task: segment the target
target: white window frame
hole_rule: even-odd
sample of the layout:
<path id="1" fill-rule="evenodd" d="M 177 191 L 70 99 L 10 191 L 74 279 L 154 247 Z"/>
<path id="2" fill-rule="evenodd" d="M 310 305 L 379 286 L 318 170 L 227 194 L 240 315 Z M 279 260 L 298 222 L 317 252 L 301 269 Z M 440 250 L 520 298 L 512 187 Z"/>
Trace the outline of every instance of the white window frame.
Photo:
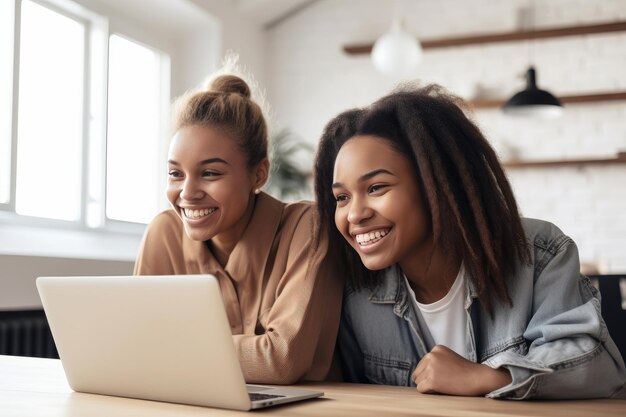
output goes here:
<path id="1" fill-rule="evenodd" d="M 86 29 L 82 158 L 81 214 L 78 222 L 18 215 L 15 208 L 17 161 L 20 40 L 21 6 L 23 0 L 1 0 L 14 2 L 13 31 L 13 72 L 11 129 L 11 159 L 9 204 L 0 203 L 0 255 L 21 255 L 52 256 L 95 259 L 130 260 L 135 258 L 145 225 L 106 218 L 106 153 L 108 50 L 110 36 L 116 34 L 151 49 L 161 57 L 161 121 L 159 143 L 159 154 L 166 153 L 170 92 L 170 57 L 156 47 L 135 40 L 123 32 L 110 32 L 108 18 L 70 0 L 28 0 L 84 24 Z M 99 211 L 96 224 L 88 224 L 88 205 L 95 202 Z M 155 170 L 161 182 L 165 181 L 165 168 L 161 169 L 161 161 L 155 161 Z M 90 178 L 96 175 L 99 183 L 97 192 L 89 189 Z"/>

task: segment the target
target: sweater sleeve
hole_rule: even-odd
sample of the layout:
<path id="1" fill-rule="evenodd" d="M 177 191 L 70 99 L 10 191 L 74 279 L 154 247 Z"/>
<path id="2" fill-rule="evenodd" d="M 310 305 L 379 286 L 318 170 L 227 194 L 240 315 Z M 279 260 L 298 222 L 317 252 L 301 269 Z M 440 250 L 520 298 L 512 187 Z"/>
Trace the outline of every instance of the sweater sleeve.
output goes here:
<path id="1" fill-rule="evenodd" d="M 314 230 L 314 211 L 312 208 L 304 212 L 299 220 L 288 248 L 288 255 L 286 267 L 276 288 L 276 299 L 268 313 L 266 332 L 261 335 L 233 335 L 234 342 L 246 381 L 256 383 L 291 384 L 301 379 L 320 380 L 325 378 L 330 368 L 339 321 L 341 302 L 342 280 L 337 271 L 336 262 L 328 251 L 328 243 L 325 237 L 316 242 Z"/>

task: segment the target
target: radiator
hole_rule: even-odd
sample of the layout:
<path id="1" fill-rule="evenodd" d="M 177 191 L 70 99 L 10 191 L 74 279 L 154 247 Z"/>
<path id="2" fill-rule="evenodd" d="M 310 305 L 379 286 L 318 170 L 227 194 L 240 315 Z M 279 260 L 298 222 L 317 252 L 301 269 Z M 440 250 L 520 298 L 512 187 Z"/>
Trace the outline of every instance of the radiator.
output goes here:
<path id="1" fill-rule="evenodd" d="M 58 358 L 58 354 L 43 310 L 30 310 L 28 311 L 8 311 L 0 312 L 0 354 L 8 355 L 50 358 Z"/>

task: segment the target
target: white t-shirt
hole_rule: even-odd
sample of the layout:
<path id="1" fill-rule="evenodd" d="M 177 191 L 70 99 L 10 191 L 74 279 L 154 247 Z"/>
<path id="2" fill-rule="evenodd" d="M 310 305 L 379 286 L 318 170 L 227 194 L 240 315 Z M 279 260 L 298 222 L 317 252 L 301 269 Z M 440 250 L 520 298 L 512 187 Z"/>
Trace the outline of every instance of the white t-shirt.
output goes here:
<path id="1" fill-rule="evenodd" d="M 442 299 L 430 304 L 423 304 L 418 302 L 414 292 L 410 286 L 408 279 L 405 274 L 405 280 L 416 312 L 419 311 L 434 343 L 432 346 L 428 346 L 428 337 L 424 338 L 429 352 L 436 345 L 444 345 L 463 357 L 468 358 L 467 345 L 467 314 L 465 309 L 466 289 L 466 280 L 464 268 L 461 266 L 454 283 L 448 293 Z"/>

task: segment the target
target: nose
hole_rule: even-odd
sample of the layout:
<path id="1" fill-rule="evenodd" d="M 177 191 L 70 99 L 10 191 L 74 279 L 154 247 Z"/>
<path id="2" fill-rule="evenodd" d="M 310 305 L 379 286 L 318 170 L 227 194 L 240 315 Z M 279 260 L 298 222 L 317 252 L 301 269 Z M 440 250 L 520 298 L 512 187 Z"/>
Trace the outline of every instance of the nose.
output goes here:
<path id="1" fill-rule="evenodd" d="M 351 200 L 347 219 L 350 223 L 355 225 L 360 224 L 372 217 L 375 211 L 367 204 L 367 199 L 354 196 Z"/>
<path id="2" fill-rule="evenodd" d="M 187 177 L 184 182 L 182 186 L 182 190 L 181 191 L 180 196 L 183 200 L 190 201 L 202 198 L 204 193 L 198 183 L 194 178 Z"/>

